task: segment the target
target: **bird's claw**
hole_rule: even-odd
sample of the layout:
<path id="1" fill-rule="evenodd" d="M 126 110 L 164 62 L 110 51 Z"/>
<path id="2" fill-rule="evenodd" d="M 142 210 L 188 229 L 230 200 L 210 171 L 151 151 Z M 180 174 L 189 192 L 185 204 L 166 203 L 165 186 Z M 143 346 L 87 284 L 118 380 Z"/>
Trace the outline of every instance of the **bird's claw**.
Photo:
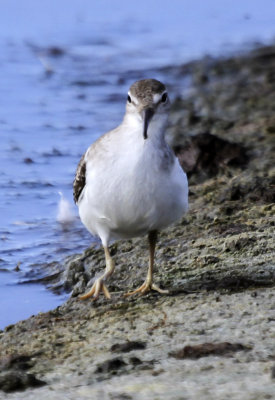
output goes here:
<path id="1" fill-rule="evenodd" d="M 93 300 L 97 300 L 101 292 L 103 292 L 103 293 L 107 299 L 111 299 L 111 296 L 109 291 L 107 287 L 104 283 L 102 279 L 100 279 L 100 278 L 96 280 L 90 290 L 85 294 L 79 297 L 80 300 L 85 300 L 91 297 L 93 297 L 92 301 Z"/>
<path id="2" fill-rule="evenodd" d="M 124 295 L 126 297 L 139 293 L 139 295 L 142 295 L 147 293 L 152 290 L 159 292 L 161 294 L 168 294 L 169 292 L 170 291 L 159 288 L 156 284 L 152 283 L 145 281 L 140 287 L 135 290 L 131 292 L 129 292 Z"/>

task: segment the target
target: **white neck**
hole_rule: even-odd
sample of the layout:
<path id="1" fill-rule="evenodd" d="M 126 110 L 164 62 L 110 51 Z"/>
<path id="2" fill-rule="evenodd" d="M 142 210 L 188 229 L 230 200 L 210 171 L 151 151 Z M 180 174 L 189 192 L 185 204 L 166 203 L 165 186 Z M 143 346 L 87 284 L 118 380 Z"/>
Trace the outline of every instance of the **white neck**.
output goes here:
<path id="1" fill-rule="evenodd" d="M 145 140 L 154 141 L 159 140 L 163 141 L 164 139 L 165 130 L 167 126 L 167 121 L 168 117 L 166 113 L 156 113 L 153 117 L 149 124 L 148 131 L 147 133 L 149 138 Z M 131 133 L 134 131 L 137 131 L 137 133 L 144 141 L 143 134 L 143 121 L 141 116 L 137 113 L 126 112 L 123 120 L 122 124 L 125 129 Z"/>

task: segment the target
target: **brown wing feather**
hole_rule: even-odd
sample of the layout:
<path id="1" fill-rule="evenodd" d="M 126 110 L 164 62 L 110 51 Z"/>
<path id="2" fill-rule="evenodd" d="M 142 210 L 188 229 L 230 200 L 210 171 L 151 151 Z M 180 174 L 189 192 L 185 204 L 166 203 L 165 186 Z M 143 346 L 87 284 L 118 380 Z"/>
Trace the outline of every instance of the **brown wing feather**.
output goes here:
<path id="1" fill-rule="evenodd" d="M 76 205 L 82 192 L 85 186 L 86 182 L 86 170 L 85 153 L 84 153 L 80 160 L 80 161 L 77 168 L 75 178 L 73 184 L 73 194 Z"/>

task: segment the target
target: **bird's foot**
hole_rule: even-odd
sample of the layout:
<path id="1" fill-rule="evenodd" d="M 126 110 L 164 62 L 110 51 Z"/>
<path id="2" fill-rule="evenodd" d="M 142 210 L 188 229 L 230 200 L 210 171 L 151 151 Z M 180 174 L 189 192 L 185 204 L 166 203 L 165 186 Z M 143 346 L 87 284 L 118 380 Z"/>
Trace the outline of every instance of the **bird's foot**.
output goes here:
<path id="1" fill-rule="evenodd" d="M 170 292 L 167 290 L 163 290 L 153 283 L 146 281 L 140 286 L 140 287 L 135 290 L 131 292 L 126 293 L 124 296 L 127 297 L 138 293 L 141 295 L 147 293 L 152 290 L 156 291 L 162 294 L 167 294 Z"/>
<path id="2" fill-rule="evenodd" d="M 79 297 L 80 300 L 85 300 L 91 297 L 93 297 L 93 300 L 97 300 L 101 292 L 103 292 L 103 293 L 107 299 L 111 299 L 111 296 L 107 287 L 101 278 L 100 278 L 96 280 L 90 290 L 85 294 Z"/>

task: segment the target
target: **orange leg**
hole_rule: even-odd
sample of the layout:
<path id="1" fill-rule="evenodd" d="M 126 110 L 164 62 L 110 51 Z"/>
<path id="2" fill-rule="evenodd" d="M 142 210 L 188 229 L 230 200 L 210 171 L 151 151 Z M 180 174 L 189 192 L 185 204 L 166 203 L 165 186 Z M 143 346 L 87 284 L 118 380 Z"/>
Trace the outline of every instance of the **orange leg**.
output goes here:
<path id="1" fill-rule="evenodd" d="M 158 286 L 153 283 L 153 274 L 154 260 L 155 250 L 157 239 L 157 231 L 152 231 L 148 233 L 149 249 L 149 266 L 146 279 L 145 281 L 140 287 L 133 291 L 125 294 L 126 297 L 129 296 L 139 293 L 141 294 L 141 295 L 146 293 L 151 290 L 154 290 L 162 294 L 166 294 L 170 292 L 167 290 L 160 289 Z"/>
<path id="2" fill-rule="evenodd" d="M 93 297 L 93 301 L 97 299 L 102 291 L 106 298 L 110 299 L 112 297 L 111 296 L 107 287 L 105 284 L 105 280 L 110 276 L 111 276 L 114 270 L 115 266 L 113 259 L 111 257 L 108 247 L 104 247 L 106 266 L 106 268 L 104 274 L 96 280 L 90 290 L 85 294 L 79 297 L 80 300 L 84 300 Z"/>

